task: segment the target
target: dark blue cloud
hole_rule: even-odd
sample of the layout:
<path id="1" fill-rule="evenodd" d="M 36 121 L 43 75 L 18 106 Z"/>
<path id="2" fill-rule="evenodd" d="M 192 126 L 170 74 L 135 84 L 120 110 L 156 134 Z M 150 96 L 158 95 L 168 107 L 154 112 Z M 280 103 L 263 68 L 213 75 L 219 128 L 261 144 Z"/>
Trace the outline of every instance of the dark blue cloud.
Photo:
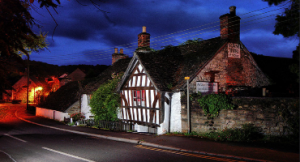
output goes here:
<path id="1" fill-rule="evenodd" d="M 229 13 L 229 7 L 233 5 L 237 7 L 237 15 L 241 17 L 241 39 L 250 51 L 266 55 L 281 56 L 288 56 L 295 49 L 296 43 L 280 36 L 276 36 L 272 34 L 275 23 L 275 16 L 284 10 L 277 7 L 269 7 L 267 3 L 262 1 L 257 1 L 250 3 L 246 1 L 229 0 L 225 1 L 216 0 L 206 1 L 193 0 L 189 1 L 183 0 L 166 1 L 156 0 L 132 0 L 128 1 L 120 0 L 115 0 L 103 1 L 93 0 L 94 4 L 88 0 L 80 0 L 76 1 L 62 1 L 62 5 L 57 9 L 58 15 L 51 9 L 51 13 L 58 25 L 55 30 L 56 24 L 52 18 L 46 10 L 37 8 L 38 12 L 42 15 L 33 12 L 34 16 L 39 23 L 43 26 L 42 31 L 48 32 L 49 48 L 52 51 L 50 55 L 56 57 L 62 65 L 64 59 L 59 59 L 61 57 L 78 55 L 64 62 L 67 64 L 82 62 L 89 64 L 88 61 L 92 64 L 99 62 L 107 64 L 111 63 L 110 57 L 113 52 L 113 47 L 124 48 L 124 52 L 132 56 L 134 49 L 137 48 L 137 36 L 142 30 L 142 26 L 147 26 L 147 32 L 151 34 L 151 43 L 152 48 L 160 49 L 160 47 L 171 44 L 176 45 L 190 39 L 198 38 L 207 39 L 219 36 L 219 17 L 224 14 Z M 105 57 L 102 59 L 95 54 L 91 54 L 91 50 L 99 50 Z M 46 58 L 49 54 L 45 51 L 42 56 Z M 54 36 L 52 41 L 52 34 L 54 31 Z M 94 57 L 99 59 L 97 62 Z M 43 59 L 40 55 L 39 59 Z M 39 30 L 33 29 L 38 32 Z"/>

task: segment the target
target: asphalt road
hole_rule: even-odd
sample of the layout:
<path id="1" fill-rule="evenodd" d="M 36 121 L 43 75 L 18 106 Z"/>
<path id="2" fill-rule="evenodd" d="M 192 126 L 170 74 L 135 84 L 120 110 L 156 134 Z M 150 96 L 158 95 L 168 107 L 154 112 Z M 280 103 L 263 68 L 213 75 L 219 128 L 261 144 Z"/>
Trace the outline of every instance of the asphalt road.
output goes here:
<path id="1" fill-rule="evenodd" d="M 15 112 L 21 109 L 24 109 L 24 105 L 18 106 L 13 105 L 4 107 L 0 105 L 0 161 L 4 162 L 69 162 L 86 161 L 90 162 L 95 161 L 115 162 L 128 161 L 132 162 L 139 161 L 137 162 L 158 161 L 202 161 L 206 162 L 211 161 L 237 161 L 235 160 L 216 157 L 199 155 L 195 154 L 182 153 L 174 151 L 160 149 L 122 142 L 115 141 L 83 135 L 61 131 L 29 123 L 19 119 L 15 116 Z"/>

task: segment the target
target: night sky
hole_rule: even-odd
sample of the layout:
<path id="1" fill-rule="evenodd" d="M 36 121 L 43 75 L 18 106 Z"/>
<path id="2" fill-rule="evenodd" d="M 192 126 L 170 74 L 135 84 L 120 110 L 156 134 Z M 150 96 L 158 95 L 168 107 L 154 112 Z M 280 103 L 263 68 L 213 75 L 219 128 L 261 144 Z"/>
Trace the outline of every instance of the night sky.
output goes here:
<path id="1" fill-rule="evenodd" d="M 297 37 L 285 38 L 282 35 L 273 35 L 276 15 L 282 13 L 289 4 L 285 3 L 278 6 L 269 6 L 268 3 L 260 0 L 249 0 L 245 1 L 235 0 L 211 0 L 207 1 L 193 0 L 168 0 L 164 1 L 158 0 L 105 0 L 101 1 L 95 0 L 96 6 L 88 0 L 61 0 L 61 5 L 56 9 L 57 13 L 51 8 L 49 8 L 51 16 L 45 8 L 40 9 L 36 0 L 31 11 L 32 14 L 38 24 L 42 26 L 41 30 L 36 28 L 32 29 L 37 33 L 40 31 L 48 33 L 47 41 L 49 45 L 48 49 L 30 55 L 30 60 L 40 61 L 57 65 L 74 65 L 81 64 L 94 65 L 98 64 L 111 65 L 111 54 L 114 53 L 114 48 L 123 48 L 125 54 L 132 56 L 134 51 L 137 47 L 137 35 L 142 32 L 142 26 L 147 26 L 147 33 L 151 34 L 150 47 L 156 49 L 160 49 L 164 46 L 169 45 L 178 45 L 190 39 L 208 39 L 220 36 L 219 17 L 224 14 L 229 13 L 229 6 L 237 6 L 236 14 L 241 17 L 241 31 L 240 38 L 249 51 L 268 56 L 285 57 L 291 58 L 293 49 L 294 51 L 299 41 Z M 59 24 L 56 28 L 55 20 Z M 51 15 L 54 17 L 55 21 L 52 19 Z"/>

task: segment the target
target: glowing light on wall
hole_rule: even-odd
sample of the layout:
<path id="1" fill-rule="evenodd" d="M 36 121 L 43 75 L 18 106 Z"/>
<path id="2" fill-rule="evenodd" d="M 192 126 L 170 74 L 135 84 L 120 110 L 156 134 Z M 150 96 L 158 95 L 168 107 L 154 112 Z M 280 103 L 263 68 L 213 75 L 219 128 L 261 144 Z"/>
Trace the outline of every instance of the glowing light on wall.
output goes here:
<path id="1" fill-rule="evenodd" d="M 43 89 L 42 87 L 37 87 L 36 89 L 35 87 L 35 92 Z"/>

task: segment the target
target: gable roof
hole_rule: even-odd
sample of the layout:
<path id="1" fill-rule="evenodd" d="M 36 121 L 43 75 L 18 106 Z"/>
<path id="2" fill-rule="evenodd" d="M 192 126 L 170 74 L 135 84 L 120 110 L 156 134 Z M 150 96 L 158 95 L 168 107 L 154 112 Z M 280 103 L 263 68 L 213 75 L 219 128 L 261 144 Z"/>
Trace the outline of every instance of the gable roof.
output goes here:
<path id="1" fill-rule="evenodd" d="M 85 73 L 78 68 L 77 69 L 72 72 L 72 73 L 67 76 L 67 78 L 69 78 L 73 81 L 83 80 L 86 75 Z"/>
<path id="2" fill-rule="evenodd" d="M 296 60 L 291 58 L 277 57 L 268 56 L 260 55 L 253 53 L 251 53 L 255 61 L 265 74 L 270 78 L 272 83 L 277 85 L 281 87 L 284 87 L 289 86 L 290 83 L 296 83 L 297 77 L 297 75 L 291 72 L 290 67 L 290 65 L 295 64 L 298 62 Z"/>
<path id="3" fill-rule="evenodd" d="M 199 71 L 203 68 L 206 63 L 214 57 L 218 50 L 219 50 L 227 43 L 227 39 L 221 39 L 221 37 L 217 37 L 211 39 L 178 46 L 171 46 L 159 51 L 153 52 L 149 52 L 145 53 L 141 52 L 136 53 L 134 58 L 136 58 L 141 64 L 144 67 L 147 74 L 150 78 L 157 89 L 161 91 L 177 91 L 178 89 L 182 89 L 186 82 L 183 77 L 189 76 L 192 80 L 196 76 Z M 121 82 L 117 90 L 119 91 L 127 78 L 123 77 Z M 133 62 L 130 66 L 134 66 Z M 126 73 L 130 73 L 127 69 Z M 128 69 L 132 68 L 133 67 L 128 67 Z M 128 77 L 128 74 L 124 75 Z"/>
<path id="4" fill-rule="evenodd" d="M 12 87 L 14 89 L 20 86 L 28 85 L 27 84 L 27 76 L 25 75 L 21 77 Z M 35 77 L 33 76 L 29 76 L 29 80 L 33 82 L 36 86 L 43 86 L 44 84 Z"/>
<path id="5" fill-rule="evenodd" d="M 60 88 L 55 92 L 54 93 L 50 93 L 49 95 L 44 102 L 40 103 L 39 106 L 40 107 L 46 108 L 63 112 L 70 106 L 77 101 L 78 101 L 78 99 L 77 95 L 79 91 L 79 86 L 78 81 L 73 81 L 71 82 L 70 82 Z"/>
<path id="6" fill-rule="evenodd" d="M 83 88 L 83 94 L 90 94 L 98 89 L 100 85 L 111 79 L 112 79 L 111 76 L 114 72 L 115 73 L 125 72 L 126 68 L 127 68 L 129 63 L 131 59 L 132 58 L 124 58 L 126 59 L 121 59 L 116 62 L 115 63 L 100 74 L 92 81 L 84 87 Z"/>
<path id="7" fill-rule="evenodd" d="M 128 59 L 123 59 L 119 60 L 96 77 L 95 78 L 87 79 L 80 81 L 74 81 L 70 82 L 58 89 L 55 93 L 51 93 L 46 99 L 44 102 L 39 105 L 41 107 L 59 111 L 64 112 L 73 104 L 77 101 L 78 101 L 81 94 L 91 94 L 92 92 L 97 90 L 99 86 L 108 80 L 111 79 L 111 74 L 115 72 L 116 73 L 118 73 L 124 71 L 127 67 L 130 60 L 130 58 L 126 58 Z M 80 87 L 79 83 L 80 83 L 83 89 L 81 91 L 79 87 Z"/>

